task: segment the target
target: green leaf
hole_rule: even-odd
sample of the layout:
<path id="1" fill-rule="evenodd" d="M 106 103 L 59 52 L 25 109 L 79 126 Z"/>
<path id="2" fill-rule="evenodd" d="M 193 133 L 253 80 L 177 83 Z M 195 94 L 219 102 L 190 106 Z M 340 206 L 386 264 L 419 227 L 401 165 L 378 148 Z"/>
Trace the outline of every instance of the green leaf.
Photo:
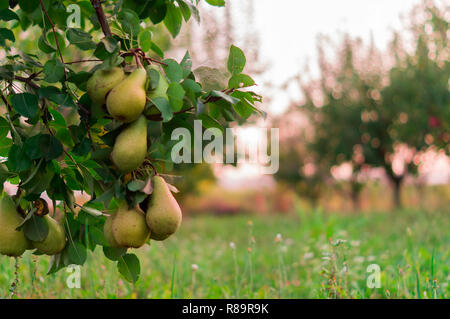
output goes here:
<path id="1" fill-rule="evenodd" d="M 93 243 L 94 244 L 96 245 L 107 246 L 108 244 L 105 238 L 103 230 L 96 227 L 90 227 L 89 229 L 89 233 Z"/>
<path id="2" fill-rule="evenodd" d="M 229 74 L 218 69 L 204 66 L 198 68 L 193 71 L 197 80 L 201 85 L 203 89 L 207 92 L 214 90 L 223 90 L 227 88 Z"/>
<path id="3" fill-rule="evenodd" d="M 59 112 L 53 109 L 49 109 L 49 111 L 53 118 L 53 121 L 51 121 L 50 125 L 55 128 L 58 129 L 66 128 L 67 126 L 66 121 L 63 115 Z"/>
<path id="4" fill-rule="evenodd" d="M 118 52 L 116 52 L 109 56 L 108 56 L 100 66 L 100 68 L 107 70 L 109 70 L 120 64 L 124 61 L 124 58 L 120 56 Z"/>
<path id="5" fill-rule="evenodd" d="M 9 0 L 0 0 L 0 9 L 8 9 L 10 5 L 9 2 Z"/>
<path id="6" fill-rule="evenodd" d="M 165 17 L 167 12 L 167 5 L 165 0 L 150 0 L 148 5 L 147 6 L 146 14 L 155 25 L 159 23 L 164 20 Z"/>
<path id="7" fill-rule="evenodd" d="M 162 61 L 168 65 L 163 67 L 165 72 L 167 76 L 171 82 L 180 82 L 183 78 L 183 69 L 180 64 L 178 64 L 175 60 L 171 59 L 165 59 L 167 60 Z"/>
<path id="8" fill-rule="evenodd" d="M 182 21 L 183 17 L 180 8 L 176 6 L 171 2 L 167 2 L 167 11 L 166 15 L 164 19 L 164 24 L 174 38 L 178 35 L 181 29 Z"/>
<path id="9" fill-rule="evenodd" d="M 120 258 L 117 266 L 119 271 L 126 280 L 132 283 L 136 283 L 139 278 L 140 274 L 140 265 L 139 260 L 135 254 L 126 254 Z"/>
<path id="10" fill-rule="evenodd" d="M 24 146 L 26 153 L 30 159 L 37 159 L 43 157 L 47 160 L 51 160 L 57 158 L 63 154 L 63 148 L 60 142 L 55 137 L 48 134 L 40 134 L 30 138 L 26 140 Z"/>
<path id="11" fill-rule="evenodd" d="M 236 74 L 238 75 L 233 75 L 230 79 L 228 84 L 228 88 L 236 88 L 234 89 L 248 87 L 255 85 L 255 81 L 249 76 L 244 74 Z"/>
<path id="12" fill-rule="evenodd" d="M 44 33 L 39 37 L 38 44 L 38 48 L 43 52 L 48 54 L 53 52 L 57 49 L 50 45 L 46 36 L 46 33 Z"/>
<path id="13" fill-rule="evenodd" d="M 127 184 L 127 187 L 130 191 L 135 192 L 142 190 L 146 185 L 146 182 L 141 180 L 133 180 Z"/>
<path id="14" fill-rule="evenodd" d="M 6 21 L 17 20 L 19 21 L 20 20 L 18 15 L 13 11 L 8 9 L 4 9 L 0 10 L 0 20 Z"/>
<path id="15" fill-rule="evenodd" d="M 145 52 L 149 51 L 151 47 L 152 42 L 151 39 L 151 32 L 147 29 L 145 29 L 141 31 L 138 38 L 140 48 Z"/>
<path id="16" fill-rule="evenodd" d="M 169 86 L 167 93 L 171 107 L 174 112 L 177 112 L 181 110 L 183 106 L 183 99 L 185 95 L 185 92 L 183 88 L 179 83 L 173 82 L 169 85 Z"/>
<path id="17" fill-rule="evenodd" d="M 64 65 L 58 60 L 50 60 L 45 63 L 44 68 L 44 72 L 45 76 L 44 80 L 47 82 L 51 83 L 55 83 L 60 81 L 64 79 Z"/>
<path id="18" fill-rule="evenodd" d="M 34 11 L 39 5 L 39 0 L 19 0 L 19 5 L 21 9 L 25 12 L 30 13 Z"/>
<path id="19" fill-rule="evenodd" d="M 83 265 L 87 259 L 87 255 L 86 248 L 83 244 L 79 242 L 75 242 L 71 241 L 68 246 L 67 250 L 71 261 L 74 264 L 79 265 Z"/>
<path id="20" fill-rule="evenodd" d="M 173 117 L 173 113 L 169 102 L 167 99 L 160 97 L 159 97 L 152 100 L 153 104 L 158 108 L 161 113 L 163 118 L 163 122 L 167 122 L 171 120 Z"/>
<path id="21" fill-rule="evenodd" d="M 65 107 L 77 107 L 77 106 L 72 99 L 68 94 L 64 93 L 59 89 L 55 87 L 51 86 L 47 86 L 49 87 L 41 87 L 39 90 L 39 97 L 42 98 L 46 98 L 60 106 Z"/>
<path id="22" fill-rule="evenodd" d="M 46 221 L 41 217 L 34 215 L 31 218 L 25 222 L 23 229 L 25 235 L 28 239 L 33 241 L 40 242 L 44 241 L 47 237 L 49 232 L 49 227 Z"/>
<path id="23" fill-rule="evenodd" d="M 152 68 L 148 68 L 147 71 L 147 76 L 149 79 L 149 90 L 153 90 L 157 88 L 160 78 L 160 76 L 162 76 L 158 71 Z"/>
<path id="24" fill-rule="evenodd" d="M 122 256 L 126 253 L 127 249 L 125 248 L 117 248 L 105 246 L 103 248 L 104 255 L 109 259 L 113 261 L 117 261 L 121 259 Z"/>
<path id="25" fill-rule="evenodd" d="M 0 118 L 0 140 L 4 138 L 8 133 L 10 129 L 9 123 L 8 122 L 5 118 L 1 117 Z"/>
<path id="26" fill-rule="evenodd" d="M 39 134 L 29 138 L 25 141 L 24 148 L 27 155 L 32 160 L 41 158 L 43 154 L 40 145 L 41 134 Z"/>
<path id="27" fill-rule="evenodd" d="M 182 0 L 176 0 L 181 11 L 185 21 L 188 22 L 192 14 L 190 7 L 189 7 L 187 2 L 185 2 Z"/>
<path id="28" fill-rule="evenodd" d="M 11 30 L 4 28 L 0 28 L 0 45 L 5 46 L 6 44 L 6 40 L 9 40 L 13 42 L 15 41 L 15 38 L 13 33 Z"/>
<path id="29" fill-rule="evenodd" d="M 66 45 L 65 41 L 65 37 L 58 33 L 56 33 L 56 38 L 58 42 L 61 52 L 64 52 Z M 55 39 L 55 34 L 51 31 L 47 34 L 47 38 L 50 45 L 57 50 L 57 47 Z"/>
<path id="30" fill-rule="evenodd" d="M 0 156 L 4 157 L 8 156 L 8 154 L 12 145 L 13 145 L 13 141 L 11 139 L 4 137 L 0 139 Z"/>
<path id="31" fill-rule="evenodd" d="M 187 6 L 191 12 L 191 14 L 193 14 L 195 19 L 199 24 L 200 22 L 200 15 L 199 11 L 195 5 L 189 0 L 177 0 L 178 3 L 183 12 L 183 16 L 184 16 L 186 20 L 186 16 L 184 12 L 184 6 Z M 187 23 L 187 20 L 186 21 Z"/>
<path id="32" fill-rule="evenodd" d="M 38 111 L 38 99 L 34 94 L 26 93 L 22 93 L 20 94 L 15 94 L 11 99 L 11 103 L 14 109 L 20 114 L 28 118 L 33 118 L 37 115 Z"/>
<path id="33" fill-rule="evenodd" d="M 157 46 L 153 41 L 151 44 L 151 50 L 156 53 L 159 57 L 164 58 L 164 53 L 162 49 Z"/>
<path id="34" fill-rule="evenodd" d="M 246 119 L 253 113 L 253 109 L 250 104 L 244 102 L 240 102 L 233 106 L 235 110 L 242 118 Z"/>
<path id="35" fill-rule="evenodd" d="M 214 90 L 214 91 L 211 92 L 211 96 L 219 97 L 228 102 L 234 105 L 235 104 L 237 104 L 240 100 L 236 98 L 226 94 L 223 92 Z"/>
<path id="36" fill-rule="evenodd" d="M 191 73 L 192 65 L 192 60 L 190 55 L 188 51 L 186 51 L 185 55 L 183 58 L 183 59 L 180 64 L 183 70 L 183 78 L 186 78 Z"/>
<path id="37" fill-rule="evenodd" d="M 100 211 L 94 208 L 86 206 L 80 206 L 81 209 L 92 216 L 96 217 L 103 216 L 103 213 Z"/>
<path id="38" fill-rule="evenodd" d="M 214 119 L 212 118 L 208 115 L 204 113 L 203 113 L 199 115 L 198 114 L 198 119 L 202 121 L 202 125 L 207 129 L 211 128 L 215 128 L 219 129 L 223 134 L 224 130 L 224 129 L 221 124 Z"/>
<path id="39" fill-rule="evenodd" d="M 140 22 L 139 17 L 136 12 L 130 9 L 125 8 L 121 10 L 118 16 L 118 20 L 120 23 L 125 32 L 133 36 L 133 37 L 137 37 L 139 33 L 140 29 Z"/>
<path id="40" fill-rule="evenodd" d="M 227 64 L 229 72 L 233 75 L 234 75 L 238 74 L 242 72 L 245 66 L 246 62 L 246 58 L 242 50 L 237 47 L 233 45 L 232 45 L 230 49 L 230 51 Z"/>
<path id="41" fill-rule="evenodd" d="M 106 37 L 101 40 L 97 46 L 96 50 L 94 51 L 94 55 L 98 58 L 103 60 L 110 56 L 112 54 L 119 51 L 119 43 L 115 38 L 111 37 Z"/>
<path id="42" fill-rule="evenodd" d="M 213 6 L 218 6 L 220 7 L 225 6 L 225 0 L 205 0 L 207 3 Z"/>
<path id="43" fill-rule="evenodd" d="M 187 79 L 182 82 L 182 85 L 185 90 L 190 90 L 195 93 L 201 93 L 202 89 L 202 88 L 198 83 L 191 79 Z"/>
<path id="44" fill-rule="evenodd" d="M 80 29 L 70 28 L 66 31 L 67 40 L 68 38 L 69 42 L 75 45 L 82 50 L 88 50 L 95 49 L 97 45 L 92 40 L 92 36 L 88 33 Z"/>

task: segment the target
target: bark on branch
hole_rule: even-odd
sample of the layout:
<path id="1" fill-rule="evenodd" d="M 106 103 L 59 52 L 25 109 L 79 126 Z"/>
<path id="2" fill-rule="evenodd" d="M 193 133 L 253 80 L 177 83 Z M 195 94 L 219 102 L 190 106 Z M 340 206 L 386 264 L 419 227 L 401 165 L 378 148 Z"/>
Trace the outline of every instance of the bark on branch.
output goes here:
<path id="1" fill-rule="evenodd" d="M 106 37 L 112 36 L 112 34 L 108 23 L 104 12 L 100 0 L 91 0 L 91 3 L 96 12 L 97 17 L 101 26 L 103 32 Z"/>

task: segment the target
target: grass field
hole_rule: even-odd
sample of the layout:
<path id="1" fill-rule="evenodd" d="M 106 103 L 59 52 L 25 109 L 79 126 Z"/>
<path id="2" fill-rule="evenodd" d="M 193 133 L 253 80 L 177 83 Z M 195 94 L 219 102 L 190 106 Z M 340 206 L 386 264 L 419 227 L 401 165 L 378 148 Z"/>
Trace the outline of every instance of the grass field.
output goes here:
<path id="1" fill-rule="evenodd" d="M 17 296 L 21 298 L 449 298 L 450 236 L 450 211 L 445 211 L 430 213 L 406 210 L 390 213 L 379 213 L 346 215 L 302 212 L 295 216 L 275 215 L 265 216 L 205 217 L 185 218 L 179 234 L 163 243 L 155 243 L 136 252 L 141 258 L 141 277 L 135 286 L 121 279 L 114 262 L 107 260 L 98 246 L 81 271 L 81 289 L 68 289 L 65 283 L 69 273 L 63 270 L 54 275 L 45 276 L 50 257 L 34 257 L 28 252 L 19 260 Z M 8 298 L 14 277 L 15 260 L 1 256 L 0 261 L 0 298 Z M 378 264 L 381 269 L 381 288 L 369 289 L 366 283 L 369 275 L 366 271 L 370 264 Z"/>

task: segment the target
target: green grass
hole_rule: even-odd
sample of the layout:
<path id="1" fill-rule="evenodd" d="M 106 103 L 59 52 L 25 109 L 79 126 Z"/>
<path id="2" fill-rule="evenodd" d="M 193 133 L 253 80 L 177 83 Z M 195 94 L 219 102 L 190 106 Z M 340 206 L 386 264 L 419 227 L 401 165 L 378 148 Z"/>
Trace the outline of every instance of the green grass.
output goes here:
<path id="1" fill-rule="evenodd" d="M 23 298 L 449 298 L 450 289 L 448 285 L 450 260 L 449 211 L 431 213 L 411 211 L 399 211 L 392 213 L 379 213 L 346 215 L 302 212 L 296 216 L 276 215 L 267 216 L 205 217 L 186 218 L 178 234 L 164 243 L 152 242 L 151 246 L 136 251 L 141 260 L 141 277 L 136 285 L 129 284 L 120 277 L 113 262 L 106 259 L 98 246 L 95 252 L 90 254 L 85 266 L 81 270 L 81 289 L 68 289 L 65 282 L 69 274 L 65 269 L 51 276 L 45 276 L 50 257 L 34 257 L 28 252 L 19 260 L 17 296 Z M 0 298 L 9 298 L 11 284 L 14 280 L 15 260 L 2 256 L 0 260 Z M 367 276 L 366 269 L 371 264 L 378 264 L 381 268 L 381 288 L 369 289 L 366 284 Z"/>

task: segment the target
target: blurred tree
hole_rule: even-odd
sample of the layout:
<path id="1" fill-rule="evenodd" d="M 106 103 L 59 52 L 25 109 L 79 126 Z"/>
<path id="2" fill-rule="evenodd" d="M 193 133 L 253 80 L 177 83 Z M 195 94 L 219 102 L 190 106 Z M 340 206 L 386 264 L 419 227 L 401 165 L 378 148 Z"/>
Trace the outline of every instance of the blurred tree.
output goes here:
<path id="1" fill-rule="evenodd" d="M 412 152 L 413 156 L 432 147 L 445 149 L 448 155 L 450 148 L 450 94 L 448 88 L 448 81 L 450 74 L 449 52 L 447 47 L 449 26 L 445 16 L 445 10 L 441 10 L 431 1 L 425 1 L 411 13 L 413 40 L 415 44 L 415 51 L 410 55 L 401 44 L 400 35 L 396 34 L 393 42 L 391 54 L 395 56 L 395 65 L 389 72 L 389 85 L 383 88 L 381 92 L 383 103 L 383 119 L 389 119 L 389 122 L 384 121 L 383 125 L 389 124 L 387 131 L 391 139 L 408 146 Z M 390 170 L 386 170 L 394 182 L 396 204 L 400 205 L 400 190 L 403 177 Z M 406 166 L 410 173 L 416 174 L 419 162 L 417 157 Z M 419 20 L 418 16 L 425 17 L 424 21 Z"/>
<path id="2" fill-rule="evenodd" d="M 319 55 L 319 63 L 321 75 L 319 80 L 301 84 L 305 99 L 301 107 L 302 111 L 307 114 L 310 124 L 314 128 L 312 136 L 306 141 L 308 151 L 312 154 L 316 154 L 317 165 L 326 175 L 330 175 L 332 169 L 345 163 L 351 163 L 352 171 L 348 183 L 348 192 L 355 208 L 359 208 L 359 195 L 362 189 L 362 183 L 359 177 L 361 170 L 368 164 L 367 151 L 380 146 L 380 140 L 378 132 L 368 133 L 366 122 L 377 119 L 377 114 L 371 109 L 376 109 L 379 103 L 379 94 L 373 94 L 381 87 L 381 75 L 378 67 L 380 54 L 373 45 L 366 51 L 360 40 L 345 36 L 342 42 L 338 48 L 335 61 L 330 61 L 326 54 L 325 38 L 320 38 L 318 47 Z M 380 158 L 371 155 L 370 162 L 382 162 Z"/>
<path id="3" fill-rule="evenodd" d="M 444 12 L 437 9 L 432 2 L 425 2 L 419 7 L 427 20 L 418 22 L 413 19 L 413 31 L 416 50 L 411 54 L 401 47 L 398 34 L 394 39 L 388 56 L 383 57 L 373 44 L 366 49 L 360 40 L 355 40 L 346 35 L 335 52 L 336 60 L 331 60 L 325 53 L 330 47 L 324 45 L 324 41 L 319 41 L 319 64 L 321 74 L 319 80 L 301 84 L 305 98 L 301 108 L 308 116 L 310 123 L 314 128 L 314 134 L 311 140 L 307 141 L 309 151 L 315 154 L 320 167 L 329 173 L 330 169 L 345 163 L 350 163 L 353 169 L 349 181 L 353 202 L 357 203 L 362 186 L 358 176 L 365 167 L 383 167 L 394 188 L 394 203 L 397 207 L 401 205 L 400 197 L 402 182 L 407 174 L 416 174 L 420 161 L 417 155 L 432 146 L 448 148 L 449 140 L 450 99 L 448 88 L 449 69 L 447 44 L 448 24 L 443 16 Z M 386 60 L 391 55 L 394 67 L 387 73 Z"/>

